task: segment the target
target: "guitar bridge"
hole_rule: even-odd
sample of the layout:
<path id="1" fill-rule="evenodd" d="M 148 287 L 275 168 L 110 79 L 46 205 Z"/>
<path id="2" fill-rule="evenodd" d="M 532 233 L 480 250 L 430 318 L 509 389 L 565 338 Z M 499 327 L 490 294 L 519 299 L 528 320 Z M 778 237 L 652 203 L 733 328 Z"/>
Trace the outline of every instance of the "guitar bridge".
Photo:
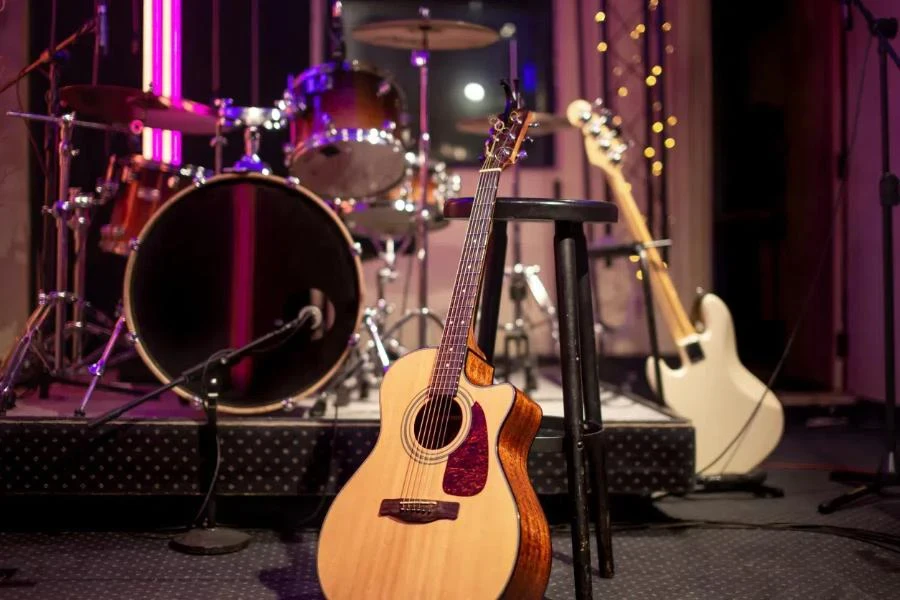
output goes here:
<path id="1" fill-rule="evenodd" d="M 459 503 L 422 499 L 409 498 L 411 499 L 386 499 L 381 502 L 379 516 L 388 516 L 409 523 L 428 523 L 443 519 L 448 520 L 456 520 L 459 510 Z"/>

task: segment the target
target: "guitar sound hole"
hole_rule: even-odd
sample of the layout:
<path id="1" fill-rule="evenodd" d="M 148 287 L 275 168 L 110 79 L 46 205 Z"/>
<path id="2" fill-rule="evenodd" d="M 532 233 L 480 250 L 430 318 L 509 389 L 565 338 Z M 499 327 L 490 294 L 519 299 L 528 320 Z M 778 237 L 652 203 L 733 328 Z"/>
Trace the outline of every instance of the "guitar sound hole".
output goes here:
<path id="1" fill-rule="evenodd" d="M 426 403 L 419 411 L 416 417 L 414 428 L 416 439 L 422 446 L 430 450 L 436 450 L 449 444 L 458 434 L 462 425 L 462 410 L 458 402 L 452 399 L 442 398 L 434 398 Z"/>

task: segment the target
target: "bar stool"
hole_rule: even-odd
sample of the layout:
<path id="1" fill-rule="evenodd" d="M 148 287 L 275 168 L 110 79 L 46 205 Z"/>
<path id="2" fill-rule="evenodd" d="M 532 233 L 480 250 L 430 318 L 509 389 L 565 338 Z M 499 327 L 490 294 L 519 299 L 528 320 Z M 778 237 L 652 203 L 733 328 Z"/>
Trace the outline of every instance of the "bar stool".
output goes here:
<path id="1" fill-rule="evenodd" d="M 594 494 L 599 571 L 602 577 L 609 578 L 614 575 L 605 456 L 602 432 L 602 419 L 594 335 L 592 290 L 583 223 L 613 223 L 618 221 L 618 209 L 613 203 L 588 200 L 566 200 L 531 198 L 498 198 L 495 207 L 491 241 L 487 253 L 480 319 L 478 323 L 478 342 L 489 362 L 493 361 L 494 347 L 497 331 L 507 243 L 507 222 L 513 220 L 554 222 L 554 248 L 559 320 L 561 365 L 563 388 L 565 433 L 558 447 L 565 452 L 572 513 L 572 546 L 576 596 L 580 598 L 592 598 L 592 590 L 587 476 Z M 456 198 L 445 202 L 444 216 L 451 219 L 464 219 L 470 216 L 473 198 Z"/>

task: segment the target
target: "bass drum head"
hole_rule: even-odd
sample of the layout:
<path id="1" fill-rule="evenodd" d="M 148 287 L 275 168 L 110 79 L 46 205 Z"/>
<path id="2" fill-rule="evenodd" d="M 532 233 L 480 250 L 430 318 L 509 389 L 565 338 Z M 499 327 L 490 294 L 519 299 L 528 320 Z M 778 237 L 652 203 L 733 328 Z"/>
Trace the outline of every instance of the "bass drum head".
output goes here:
<path id="1" fill-rule="evenodd" d="M 158 211 L 143 230 L 126 268 L 124 296 L 126 318 L 141 358 L 165 384 L 219 350 L 239 347 L 295 318 L 303 307 L 314 303 L 323 310 L 323 324 L 314 331 L 305 326 L 270 341 L 225 372 L 227 386 L 218 401 L 221 411 L 237 413 L 260 413 L 275 410 L 288 402 L 311 394 L 325 384 L 347 357 L 349 341 L 361 322 L 363 299 L 362 270 L 350 235 L 328 206 L 308 191 L 279 178 L 255 174 L 232 174 L 213 177 L 200 186 L 183 190 Z M 198 398 L 203 391 L 200 380 L 175 389 L 184 398 Z"/>

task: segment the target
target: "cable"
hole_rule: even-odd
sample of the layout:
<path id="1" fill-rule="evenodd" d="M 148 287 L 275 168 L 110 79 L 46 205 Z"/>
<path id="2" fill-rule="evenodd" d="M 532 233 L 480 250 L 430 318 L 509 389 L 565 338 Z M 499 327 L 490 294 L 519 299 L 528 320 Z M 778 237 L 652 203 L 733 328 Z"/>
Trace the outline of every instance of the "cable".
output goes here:
<path id="1" fill-rule="evenodd" d="M 338 420 L 339 408 L 335 402 L 334 407 L 334 415 L 332 419 L 332 433 L 329 448 L 328 464 L 329 466 L 325 482 L 321 489 L 319 502 L 310 514 L 302 518 L 295 523 L 295 528 L 300 528 L 316 519 L 325 507 L 329 496 L 328 489 L 333 475 L 336 478 L 338 470 L 335 463 L 337 441 L 339 429 L 338 426 L 339 418 Z"/>
<path id="2" fill-rule="evenodd" d="M 766 383 L 765 389 L 753 410 L 740 430 L 716 458 L 696 473 L 700 476 L 723 459 L 736 444 L 740 444 L 744 435 L 758 413 L 766 397 L 772 390 L 775 381 L 784 365 L 801 326 L 808 312 L 828 259 L 832 251 L 831 242 L 834 238 L 839 210 L 844 207 L 845 191 L 848 179 L 846 177 L 840 181 L 835 198 L 832 202 L 832 216 L 826 241 L 822 246 L 822 250 L 818 264 L 799 314 L 775 368 Z M 858 123 L 861 110 L 861 101 L 866 75 L 866 68 L 871 51 L 873 37 L 870 37 L 865 53 L 856 96 L 856 109 L 853 121 L 853 130 L 847 151 L 845 163 L 848 169 L 855 145 L 858 131 Z M 721 467 L 723 473 L 728 461 Z"/>

